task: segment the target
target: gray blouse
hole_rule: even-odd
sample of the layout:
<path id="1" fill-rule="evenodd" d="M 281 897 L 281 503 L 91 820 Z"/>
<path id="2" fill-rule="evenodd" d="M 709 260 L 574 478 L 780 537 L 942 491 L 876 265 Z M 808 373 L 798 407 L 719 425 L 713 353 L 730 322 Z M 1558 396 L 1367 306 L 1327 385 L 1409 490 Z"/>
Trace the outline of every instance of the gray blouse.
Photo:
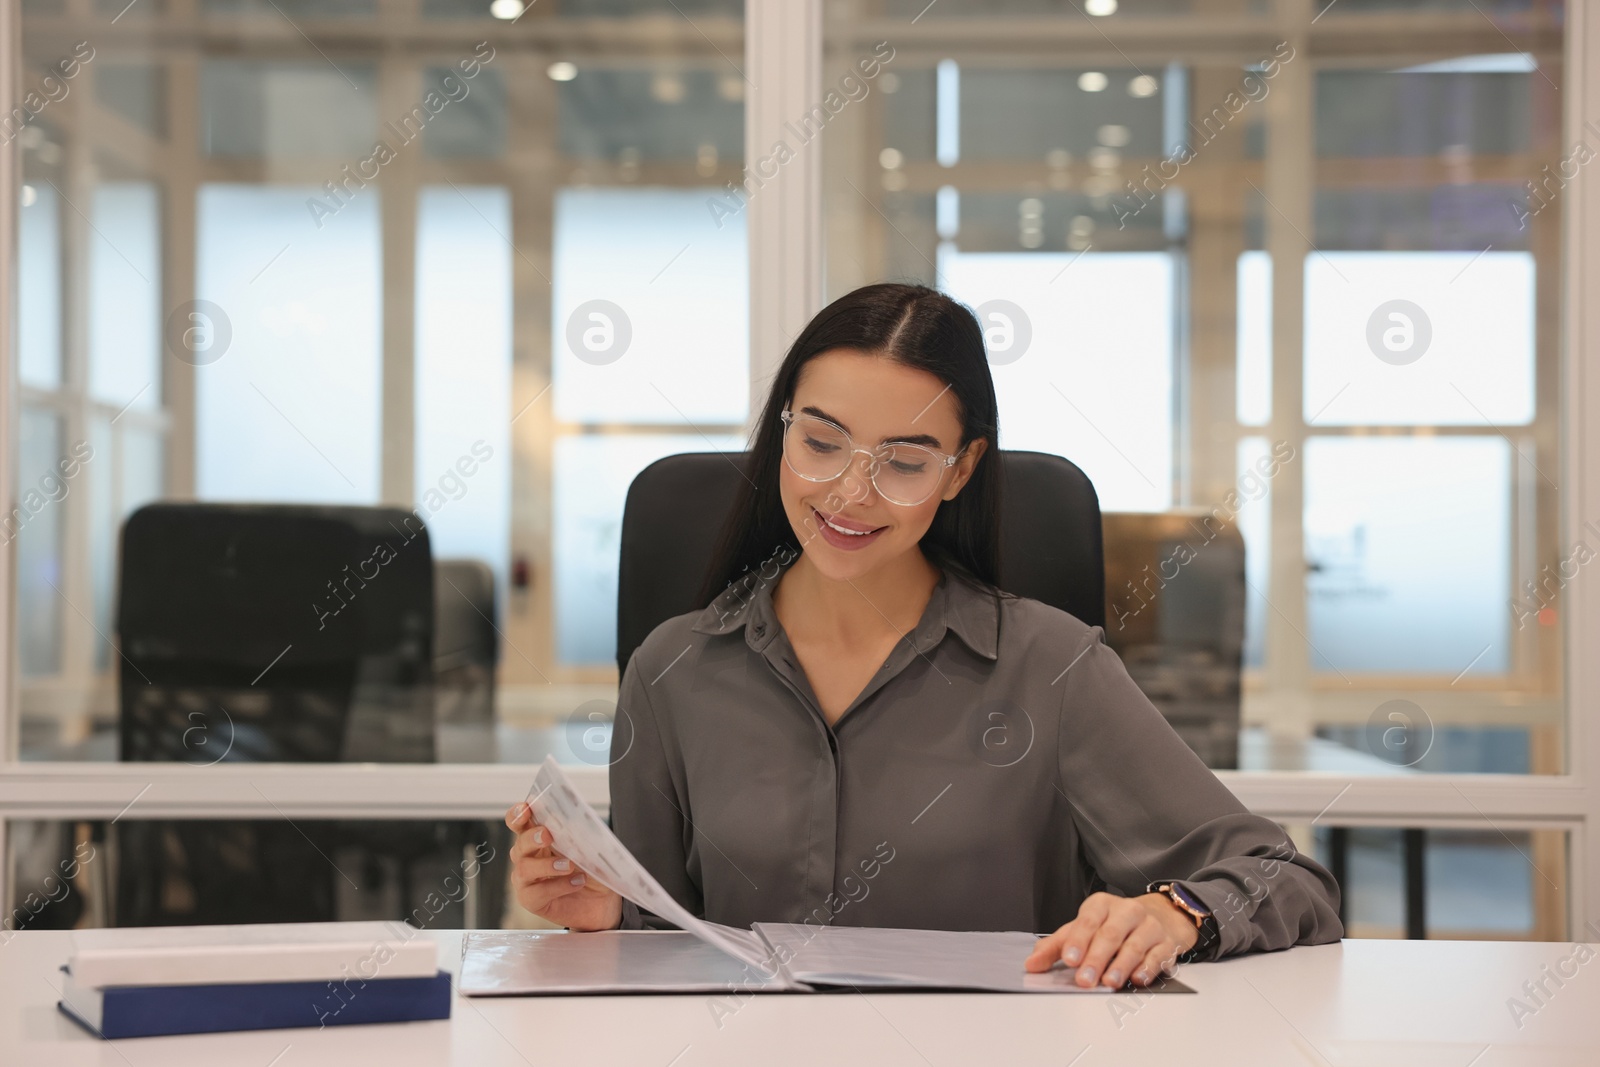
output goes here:
<path id="1" fill-rule="evenodd" d="M 833 727 L 829 726 L 772 606 L 775 573 L 735 584 L 707 608 L 668 620 L 655 629 L 631 658 L 622 678 L 609 777 L 613 826 L 620 839 L 681 905 L 711 921 L 742 928 L 759 921 L 956 930 L 1052 931 L 1074 918 L 1082 900 L 1097 889 L 1134 897 L 1158 880 L 1179 880 L 1215 914 L 1221 936 L 1212 956 L 1334 941 L 1343 936 L 1333 876 L 1294 846 L 1274 822 L 1249 812 L 1171 729 L 1094 627 L 1039 601 L 988 592 L 948 572 L 941 578 L 917 627 L 902 640 Z M 665 925 L 626 903 L 623 928 Z"/>

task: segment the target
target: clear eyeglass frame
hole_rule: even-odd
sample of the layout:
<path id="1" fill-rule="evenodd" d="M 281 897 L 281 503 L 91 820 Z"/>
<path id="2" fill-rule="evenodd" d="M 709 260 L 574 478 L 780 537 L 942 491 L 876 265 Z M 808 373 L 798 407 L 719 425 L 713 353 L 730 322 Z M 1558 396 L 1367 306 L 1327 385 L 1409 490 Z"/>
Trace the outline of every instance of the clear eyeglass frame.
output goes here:
<path id="1" fill-rule="evenodd" d="M 863 454 L 869 457 L 868 476 L 879 496 L 889 503 L 909 507 L 921 504 L 938 492 L 944 480 L 944 472 L 954 466 L 966 451 L 965 447 L 952 456 L 921 445 L 911 444 L 885 444 L 875 451 L 856 447 L 848 431 L 834 422 L 815 415 L 799 414 L 786 408 L 780 414 L 780 419 L 784 424 L 784 446 L 782 450 L 785 464 L 797 476 L 808 481 L 819 483 L 834 481 L 849 470 L 856 454 Z M 813 477 L 799 470 L 790 459 L 787 438 L 797 421 L 802 419 L 811 420 L 828 427 L 842 436 L 849 450 L 841 452 L 842 461 L 837 472 L 825 477 Z M 937 468 L 937 474 L 930 482 L 930 490 L 915 499 L 899 499 L 892 493 L 885 491 L 878 481 L 878 472 L 883 469 L 885 457 L 898 449 L 910 449 L 928 455 Z"/>

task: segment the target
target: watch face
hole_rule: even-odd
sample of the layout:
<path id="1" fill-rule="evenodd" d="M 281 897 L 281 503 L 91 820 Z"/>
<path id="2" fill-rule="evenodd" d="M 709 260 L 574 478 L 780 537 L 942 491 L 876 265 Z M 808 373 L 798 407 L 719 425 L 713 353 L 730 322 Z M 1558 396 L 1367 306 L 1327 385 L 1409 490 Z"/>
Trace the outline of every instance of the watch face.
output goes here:
<path id="1" fill-rule="evenodd" d="M 1180 885 L 1174 884 L 1170 886 L 1171 894 L 1179 901 L 1199 916 L 1207 916 L 1211 914 L 1208 908 Z"/>

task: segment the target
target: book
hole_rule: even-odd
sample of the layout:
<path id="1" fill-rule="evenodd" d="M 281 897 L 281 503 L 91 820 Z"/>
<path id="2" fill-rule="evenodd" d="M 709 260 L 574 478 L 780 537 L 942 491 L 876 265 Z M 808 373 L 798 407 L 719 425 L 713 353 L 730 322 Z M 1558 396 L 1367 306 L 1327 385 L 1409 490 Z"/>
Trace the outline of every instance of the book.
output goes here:
<path id="1" fill-rule="evenodd" d="M 261 982 L 316 981 L 385 978 L 431 978 L 438 970 L 437 943 L 402 922 L 343 922 L 101 929 L 75 932 L 68 968 L 76 985 L 82 988 Z"/>
<path id="2" fill-rule="evenodd" d="M 234 983 L 199 985 L 85 987 L 66 974 L 58 1009 L 96 1036 L 110 1040 L 138 1037 L 447 1019 L 451 1012 L 451 975 L 438 970 L 429 977 L 376 978 L 371 980 Z"/>
<path id="3" fill-rule="evenodd" d="M 709 922 L 687 911 L 643 868 L 575 789 L 552 757 L 539 767 L 528 800 L 536 822 L 549 828 L 560 852 L 607 887 L 679 927 L 677 931 L 527 932 L 470 932 L 464 935 L 460 993 L 469 996 L 632 992 L 811 992 L 829 988 L 913 989 L 1043 993 L 1112 993 L 1105 986 L 1077 987 L 1073 970 L 1060 965 L 1041 973 L 1026 972 L 1021 965 L 1037 941 L 1036 933 L 889 929 L 757 922 L 747 931 Z M 1194 992 L 1181 982 L 1167 978 L 1143 992 Z"/>

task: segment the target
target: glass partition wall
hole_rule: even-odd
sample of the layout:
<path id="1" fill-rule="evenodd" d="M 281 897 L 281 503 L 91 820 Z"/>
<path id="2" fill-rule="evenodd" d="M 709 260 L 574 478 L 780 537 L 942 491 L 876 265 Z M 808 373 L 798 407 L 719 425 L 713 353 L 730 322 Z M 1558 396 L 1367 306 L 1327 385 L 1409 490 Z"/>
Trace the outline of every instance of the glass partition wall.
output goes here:
<path id="1" fill-rule="evenodd" d="M 1555 774 L 1563 772 L 1560 584 L 1542 572 L 1563 546 L 1559 504 L 1561 201 L 1528 185 L 1562 149 L 1562 9 L 1542 5 L 1512 21 L 1518 38 L 1464 4 L 1465 18 L 1433 5 L 1337 5 L 1299 34 L 1250 4 L 1111 4 L 1109 17 L 1045 18 L 1053 3 L 969 4 L 945 0 L 920 16 L 918 38 L 900 43 L 881 96 L 838 118 L 825 169 L 829 296 L 886 273 L 941 285 L 985 314 L 1001 405 L 1002 446 L 1062 453 L 1086 469 L 1108 512 L 1194 510 L 1239 522 L 1247 546 L 1246 722 L 1280 733 L 1316 733 L 1363 751 L 1374 711 L 1395 701 L 1394 763 L 1427 770 Z M 842 69 L 887 31 L 906 4 L 831 4 L 828 63 Z M 1121 629 L 1188 562 L 1183 556 L 1109 590 L 1109 631 Z M 1357 31 L 1412 26 L 1403 43 Z M 1022 39 L 1049 30 L 1051 47 Z"/>
<path id="2" fill-rule="evenodd" d="M 741 174 L 743 153 L 742 11 L 737 2 L 671 6 L 584 2 L 531 6 L 480 3 L 150 3 L 110 12 L 65 1 L 24 5 L 20 22 L 23 78 L 48 104 L 15 133 L 19 170 L 17 356 L 20 444 L 14 465 L 25 513 L 16 516 L 19 758 L 26 760 L 114 759 L 118 528 L 133 511 L 155 499 L 403 506 L 426 521 L 434 559 L 475 560 L 492 572 L 502 721 L 513 726 L 571 708 L 611 688 L 618 513 L 631 474 L 662 454 L 736 444 L 747 410 L 748 305 L 745 230 L 737 212 L 711 226 L 704 202 Z"/>
<path id="3" fill-rule="evenodd" d="M 1593 182 L 1595 31 L 1566 5 L 1288 0 L 926 1 L 544 0 L 139 0 L 4 0 L 6 55 L 17 89 L 5 139 L 10 241 L 8 754 L 0 785 L 9 902 L 62 850 L 116 839 L 119 819 L 186 830 L 197 818 L 292 822 L 340 856 L 340 914 L 375 914 L 494 838 L 480 825 L 525 792 L 530 765 L 553 751 L 601 805 L 615 693 L 615 606 L 621 501 L 636 471 L 672 452 L 741 449 L 753 406 L 788 340 L 823 302 L 871 280 L 915 280 L 950 291 L 980 314 L 1001 399 L 1002 447 L 1060 453 L 1089 473 L 1108 518 L 1107 636 L 1154 698 L 1199 684 L 1243 695 L 1201 705 L 1229 786 L 1347 876 L 1353 934 L 1562 938 L 1595 909 L 1586 820 L 1593 745 L 1578 723 L 1591 531 L 1574 425 L 1595 407 L 1578 372 L 1572 296 L 1592 261 L 1575 213 Z M 157 763 L 128 753 L 122 599 L 126 521 L 147 504 L 389 506 L 427 533 L 435 567 L 432 738 L 405 762 L 294 764 L 252 748 L 250 698 L 179 715 Z M 265 678 L 328 646 L 324 628 L 367 588 L 336 568 L 259 664 Z M 361 854 L 398 862 L 381 820 L 424 820 L 440 850 L 369 892 Z M 87 884 L 74 922 L 116 921 L 116 886 Z M 1237 562 L 1244 580 L 1206 585 Z"/>
<path id="4" fill-rule="evenodd" d="M 1230 623 L 1226 599 L 1196 613 L 1182 602 L 1228 550 L 1215 534 L 1231 526 L 1243 536 L 1242 712 L 1229 709 L 1238 745 L 1212 766 L 1412 777 L 1434 773 L 1560 775 L 1566 771 L 1562 590 L 1578 569 L 1561 506 L 1562 181 L 1551 162 L 1566 155 L 1562 5 L 1210 3 L 842 0 L 825 6 L 825 80 L 893 39 L 894 60 L 871 94 L 833 120 L 822 172 L 828 297 L 885 274 L 939 286 L 972 305 L 984 322 L 1000 399 L 1001 446 L 1064 454 L 1086 470 L 1107 513 L 1108 635 L 1151 694 L 1187 712 L 1227 668 L 1226 650 L 1208 675 L 1187 668 Z M 1415 879 L 1395 864 L 1394 883 L 1507 881 L 1475 922 L 1435 917 L 1434 927 L 1490 929 L 1499 906 L 1524 907 L 1523 936 L 1560 936 L 1565 919 L 1566 844 L 1550 834 L 1519 842 L 1493 833 L 1472 856 L 1444 838 L 1409 837 Z M 1340 864 L 1375 862 L 1376 837 L 1327 828 L 1327 811 L 1295 828 Z M 1122 536 L 1164 516 L 1187 516 L 1146 559 Z M 1145 643 L 1166 646 L 1157 673 L 1139 673 Z"/>

